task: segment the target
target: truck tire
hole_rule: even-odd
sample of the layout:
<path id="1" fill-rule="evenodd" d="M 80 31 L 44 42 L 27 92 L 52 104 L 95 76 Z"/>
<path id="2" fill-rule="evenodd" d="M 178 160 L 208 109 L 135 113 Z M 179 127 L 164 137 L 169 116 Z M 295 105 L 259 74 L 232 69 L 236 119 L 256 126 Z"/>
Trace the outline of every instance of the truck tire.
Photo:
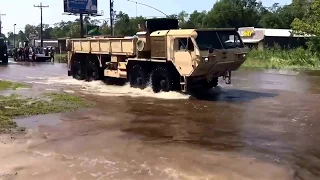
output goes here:
<path id="1" fill-rule="evenodd" d="M 73 61 L 72 64 L 72 75 L 74 79 L 80 80 L 84 80 L 85 78 L 85 73 L 82 63 L 79 61 Z"/>
<path id="2" fill-rule="evenodd" d="M 153 70 L 151 76 L 151 80 L 152 88 L 155 93 L 157 93 L 161 91 L 168 92 L 174 89 L 174 84 L 173 79 L 170 73 L 166 68 L 162 67 L 157 67 L 157 68 Z"/>
<path id="3" fill-rule="evenodd" d="M 2 63 L 3 65 L 7 65 L 8 63 L 8 58 L 6 57 L 5 56 L 3 60 L 2 58 Z"/>
<path id="4" fill-rule="evenodd" d="M 134 88 L 138 88 L 143 89 L 147 87 L 148 81 L 148 75 L 143 69 L 140 65 L 136 64 L 137 65 L 133 65 L 132 70 L 131 68 L 129 78 L 130 86 Z"/>
<path id="5" fill-rule="evenodd" d="M 209 89 L 216 88 L 214 87 L 218 86 L 218 77 L 213 77 L 210 82 L 206 82 L 204 85 L 204 89 L 208 90 Z"/>
<path id="6" fill-rule="evenodd" d="M 86 80 L 89 81 L 99 80 L 100 78 L 100 73 L 101 75 L 100 70 L 99 64 L 98 62 L 94 60 L 90 60 L 90 62 L 89 60 L 86 66 Z"/>

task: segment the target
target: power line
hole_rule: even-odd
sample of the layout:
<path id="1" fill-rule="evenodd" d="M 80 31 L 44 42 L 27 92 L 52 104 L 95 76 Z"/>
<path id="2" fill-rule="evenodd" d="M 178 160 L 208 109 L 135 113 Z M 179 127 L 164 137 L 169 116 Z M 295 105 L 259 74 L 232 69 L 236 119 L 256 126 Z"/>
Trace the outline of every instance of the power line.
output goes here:
<path id="1" fill-rule="evenodd" d="M 146 4 L 131 0 L 126 0 L 129 2 L 135 3 L 137 7 L 137 4 L 148 7 L 157 11 L 161 13 L 167 17 L 168 15 L 162 11 L 152 6 Z M 136 17 L 137 15 L 137 8 L 136 10 Z"/>
<path id="2" fill-rule="evenodd" d="M 41 16 L 40 14 L 41 18 L 41 23 L 40 28 L 41 28 L 40 32 L 41 46 L 42 48 L 43 46 L 43 36 L 42 38 L 43 34 L 43 8 L 50 7 L 48 5 L 46 6 L 42 5 L 42 3 L 39 4 L 41 5 L 34 5 L 34 7 L 40 8 L 40 10 Z"/>

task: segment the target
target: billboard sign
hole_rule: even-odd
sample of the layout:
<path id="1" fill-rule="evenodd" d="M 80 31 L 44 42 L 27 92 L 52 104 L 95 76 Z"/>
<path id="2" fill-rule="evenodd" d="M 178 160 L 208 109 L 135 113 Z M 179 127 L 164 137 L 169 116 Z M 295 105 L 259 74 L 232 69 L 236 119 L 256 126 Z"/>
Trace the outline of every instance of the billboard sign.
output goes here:
<path id="1" fill-rule="evenodd" d="M 97 0 L 64 0 L 64 12 L 71 13 L 79 13 L 92 14 L 96 14 L 97 12 Z"/>

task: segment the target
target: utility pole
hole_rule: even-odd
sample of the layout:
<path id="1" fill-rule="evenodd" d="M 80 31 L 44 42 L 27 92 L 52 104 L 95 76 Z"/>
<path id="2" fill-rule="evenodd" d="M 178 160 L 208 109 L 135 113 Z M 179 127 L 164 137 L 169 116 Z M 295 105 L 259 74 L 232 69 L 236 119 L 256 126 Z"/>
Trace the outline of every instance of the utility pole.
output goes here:
<path id="1" fill-rule="evenodd" d="M 14 43 L 14 49 L 16 46 L 16 42 L 15 38 L 16 34 L 15 30 L 16 24 L 14 24 L 14 34 L 13 35 L 14 41 L 13 45 Z"/>
<path id="2" fill-rule="evenodd" d="M 84 36 L 84 31 L 83 18 L 83 13 L 80 13 L 80 34 L 82 39 Z"/>
<path id="3" fill-rule="evenodd" d="M 6 16 L 6 14 L 1 14 L 0 12 L 0 36 L 2 33 L 2 22 L 1 18 L 2 16 Z"/>
<path id="4" fill-rule="evenodd" d="M 114 36 L 114 26 L 113 28 L 114 20 L 114 11 L 113 6 L 114 0 L 110 0 L 110 21 L 111 35 Z"/>
<path id="5" fill-rule="evenodd" d="M 41 48 L 42 46 L 43 48 L 43 36 L 42 38 L 43 34 L 43 8 L 46 8 L 50 6 L 43 6 L 41 2 L 40 5 L 34 5 L 34 7 L 40 8 L 40 10 L 41 16 L 40 14 L 41 18 L 40 31 Z"/>

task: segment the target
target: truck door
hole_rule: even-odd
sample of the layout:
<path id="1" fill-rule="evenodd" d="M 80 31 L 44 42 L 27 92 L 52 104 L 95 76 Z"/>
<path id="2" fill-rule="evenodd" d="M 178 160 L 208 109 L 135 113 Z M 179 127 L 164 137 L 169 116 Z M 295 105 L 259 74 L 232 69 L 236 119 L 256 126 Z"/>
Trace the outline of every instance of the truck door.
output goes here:
<path id="1" fill-rule="evenodd" d="M 174 63 L 177 69 L 181 75 L 189 75 L 192 71 L 193 69 L 192 64 L 192 56 L 195 52 L 194 47 L 194 45 L 191 39 L 192 38 L 183 37 L 185 38 L 176 38 L 174 39 L 173 50 L 173 55 Z"/>

